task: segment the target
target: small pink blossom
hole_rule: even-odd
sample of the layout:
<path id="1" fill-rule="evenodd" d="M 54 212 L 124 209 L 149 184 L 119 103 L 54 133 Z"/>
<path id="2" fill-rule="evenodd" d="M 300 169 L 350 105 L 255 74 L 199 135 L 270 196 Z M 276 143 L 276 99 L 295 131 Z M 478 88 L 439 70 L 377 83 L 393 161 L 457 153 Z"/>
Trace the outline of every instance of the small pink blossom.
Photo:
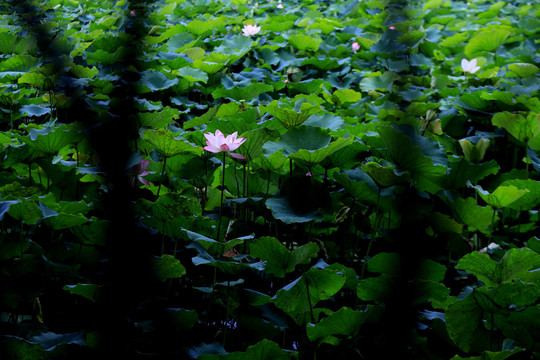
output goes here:
<path id="1" fill-rule="evenodd" d="M 148 171 L 146 171 L 146 169 L 149 164 L 150 160 L 143 160 L 138 163 L 134 165 L 128 170 L 129 176 L 129 182 L 132 188 L 135 188 L 136 184 L 136 180 L 138 179 L 143 185 L 150 186 L 150 183 L 143 177 L 151 173 Z"/>
<path id="2" fill-rule="evenodd" d="M 284 7 L 281 0 L 278 2 L 277 8 L 279 9 L 283 9 Z"/>
<path id="3" fill-rule="evenodd" d="M 395 27 L 394 26 L 390 26 L 389 29 L 391 30 L 395 30 Z"/>
<path id="4" fill-rule="evenodd" d="M 480 68 L 481 67 L 477 66 L 477 60 L 476 58 L 469 61 L 465 59 L 462 59 L 461 64 L 463 72 L 467 73 L 468 72 L 472 74 L 479 70 Z"/>
<path id="5" fill-rule="evenodd" d="M 352 50 L 355 54 L 360 48 L 360 46 L 358 42 L 353 42 L 352 46 Z"/>
<path id="6" fill-rule="evenodd" d="M 135 10 L 131 10 L 130 12 L 130 16 L 135 16 L 136 15 Z"/>
<path id="7" fill-rule="evenodd" d="M 246 36 L 251 36 L 255 35 L 261 30 L 261 26 L 253 25 L 244 25 L 243 29 L 242 30 L 242 34 Z"/>
<path id="8" fill-rule="evenodd" d="M 207 146 L 202 149 L 213 153 L 226 152 L 233 158 L 242 159 L 246 159 L 246 157 L 241 154 L 229 152 L 235 150 L 246 141 L 246 138 L 237 138 L 238 133 L 236 132 L 226 137 L 223 134 L 220 130 L 216 130 L 215 134 L 209 133 L 205 133 L 204 135 L 207 140 L 206 142 Z"/>

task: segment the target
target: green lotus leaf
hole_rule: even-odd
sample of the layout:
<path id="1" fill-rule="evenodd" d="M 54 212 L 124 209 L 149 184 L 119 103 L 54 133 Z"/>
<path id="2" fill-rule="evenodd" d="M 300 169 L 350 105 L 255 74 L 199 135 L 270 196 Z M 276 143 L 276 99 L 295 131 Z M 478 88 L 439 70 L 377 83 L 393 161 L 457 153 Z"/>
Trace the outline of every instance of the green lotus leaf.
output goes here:
<path id="1" fill-rule="evenodd" d="M 333 93 L 333 97 L 337 98 L 337 103 L 340 104 L 350 103 L 354 103 L 362 99 L 362 94 L 351 89 L 338 89 Z"/>
<path id="2" fill-rule="evenodd" d="M 456 214 L 456 220 L 468 226 L 470 230 L 477 230 L 485 234 L 490 234 L 492 226 L 499 220 L 498 214 L 494 214 L 493 208 L 489 205 L 485 207 L 479 206 L 474 198 L 469 197 L 465 199 L 461 198 L 457 198 L 452 204 L 454 210 Z"/>
<path id="3" fill-rule="evenodd" d="M 540 255 L 533 251 L 527 248 L 515 249 L 515 248 L 507 251 L 499 263 L 489 258 L 489 255 L 475 252 L 466 255 L 460 260 L 456 266 L 457 269 L 464 270 L 475 276 L 487 286 L 495 287 L 500 284 L 506 283 L 510 283 L 516 280 L 521 280 L 525 282 L 534 282 L 538 285 L 540 279 L 540 275 L 535 273 L 540 267 Z"/>
<path id="4" fill-rule="evenodd" d="M 259 83 L 254 83 L 246 86 L 245 87 L 235 86 L 229 89 L 222 87 L 217 89 L 212 92 L 212 96 L 215 98 L 220 98 L 224 97 L 233 99 L 237 101 L 242 101 L 240 100 L 248 101 L 259 96 L 260 94 L 273 91 L 274 90 L 273 86 L 267 84 Z"/>
<path id="5" fill-rule="evenodd" d="M 55 230 L 65 229 L 79 226 L 86 223 L 90 221 L 87 217 L 80 213 L 69 213 L 59 212 L 54 216 L 48 217 L 44 219 L 44 223 L 49 226 Z"/>
<path id="6" fill-rule="evenodd" d="M 263 153 L 263 145 L 269 141 L 274 139 L 280 135 L 277 131 L 264 128 L 259 128 L 261 129 L 250 130 L 241 134 L 241 137 L 245 137 L 247 139 L 237 151 L 239 153 L 245 156 L 251 161 L 256 158 Z"/>
<path id="7" fill-rule="evenodd" d="M 316 324 L 308 324 L 306 330 L 308 338 L 312 341 L 331 335 L 340 335 L 348 337 L 354 337 L 365 322 L 369 321 L 372 313 L 369 307 L 367 312 L 353 310 L 348 307 L 343 307 Z"/>
<path id="8" fill-rule="evenodd" d="M 485 327 L 483 321 L 483 312 L 473 295 L 469 294 L 465 299 L 459 300 L 448 306 L 445 313 L 446 327 L 448 334 L 456 346 L 467 353 L 474 352 L 479 352 L 489 348 L 490 333 Z"/>
<path id="9" fill-rule="evenodd" d="M 235 38 L 229 39 L 223 41 L 222 44 L 214 48 L 214 52 L 224 55 L 230 56 L 229 63 L 234 63 L 235 62 L 249 52 L 254 44 L 250 37 L 246 36 L 236 36 Z"/>
<path id="10" fill-rule="evenodd" d="M 168 106 L 160 111 L 144 112 L 139 112 L 138 115 L 142 127 L 156 129 L 164 128 L 168 126 L 173 120 L 178 119 L 180 112 L 179 110 Z"/>
<path id="11" fill-rule="evenodd" d="M 391 194 L 382 189 L 380 195 L 379 194 L 377 185 L 371 177 L 366 174 L 362 169 L 355 169 L 349 170 L 339 174 L 334 174 L 334 179 L 343 186 L 346 191 L 354 198 L 361 201 L 366 201 L 372 204 L 377 205 L 383 208 L 387 208 L 390 204 L 390 200 L 387 196 Z"/>
<path id="12" fill-rule="evenodd" d="M 444 39 L 443 41 L 439 42 L 440 47 L 441 46 L 448 47 L 460 46 L 464 46 L 463 45 L 468 37 L 469 36 L 467 32 L 457 32 L 452 35 L 445 38 Z"/>
<path id="13" fill-rule="evenodd" d="M 250 171 L 242 171 L 234 168 L 234 165 L 230 165 L 226 167 L 225 180 L 225 185 L 230 194 L 239 198 L 243 198 L 255 196 L 266 196 L 275 193 L 278 189 L 276 185 L 272 182 L 272 179 L 265 179 L 258 173 Z M 216 170 L 212 186 L 218 187 L 221 186 L 223 173 L 222 166 Z"/>
<path id="14" fill-rule="evenodd" d="M 387 71 L 379 76 L 366 77 L 360 81 L 360 89 L 365 92 L 380 90 L 384 90 L 391 91 L 394 81 L 401 77 L 395 73 L 391 71 Z"/>
<path id="15" fill-rule="evenodd" d="M 313 36 L 297 33 L 290 36 L 288 40 L 290 44 L 299 50 L 306 50 L 308 49 L 314 52 L 318 50 L 322 42 L 322 39 Z"/>
<path id="16" fill-rule="evenodd" d="M 304 325 L 311 321 L 310 316 L 311 310 L 321 301 L 327 300 L 338 292 L 344 285 L 346 281 L 346 277 L 344 273 L 325 269 L 312 268 L 300 277 L 278 291 L 271 301 L 280 309 L 284 311 L 295 320 L 298 325 Z"/>
<path id="17" fill-rule="evenodd" d="M 500 208 L 509 207 L 511 205 L 523 196 L 530 191 L 527 189 L 520 189 L 515 186 L 511 185 L 506 186 L 500 185 L 491 193 L 485 190 L 479 185 L 473 186 L 469 183 L 471 187 L 475 188 L 477 192 L 486 203 L 495 208 L 502 209 Z"/>
<path id="18" fill-rule="evenodd" d="M 25 73 L 34 69 L 39 66 L 39 60 L 36 58 L 28 54 L 18 54 L 10 57 L 0 63 L 0 73 L 9 73 L 20 74 Z"/>
<path id="19" fill-rule="evenodd" d="M 50 114 L 52 112 L 51 111 L 50 107 L 45 107 L 34 104 L 31 104 L 27 105 L 23 105 L 19 110 L 20 113 L 25 115 L 28 116 L 35 116 L 37 117 L 42 116 L 46 114 Z"/>
<path id="20" fill-rule="evenodd" d="M 308 58 L 302 62 L 302 66 L 308 65 L 312 65 L 318 68 L 323 71 L 328 71 L 339 68 L 341 66 L 346 63 L 348 59 L 342 59 L 332 58 L 325 56 L 320 56 L 318 57 L 312 57 Z"/>
<path id="21" fill-rule="evenodd" d="M 274 237 L 263 237 L 258 239 L 251 245 L 250 250 L 251 256 L 258 258 L 266 262 L 265 273 L 273 275 L 279 278 L 284 277 L 286 273 L 289 273 L 294 271 L 297 265 L 310 263 L 311 259 L 316 257 L 319 251 L 319 246 L 311 242 L 297 248 L 292 251 L 290 251 Z"/>
<path id="22" fill-rule="evenodd" d="M 511 34 L 511 32 L 507 30 L 494 28 L 496 29 L 481 30 L 471 38 L 465 47 L 464 50 L 466 57 L 471 58 L 480 55 L 485 52 L 492 52 L 497 50 L 506 40 Z"/>
<path id="23" fill-rule="evenodd" d="M 287 199 L 283 197 L 277 198 L 270 198 L 266 200 L 265 204 L 267 208 L 271 210 L 274 218 L 282 221 L 287 224 L 298 223 L 302 223 L 309 222 L 315 220 L 320 220 L 320 218 L 317 214 L 318 210 L 306 211 L 308 212 L 299 211 L 295 210 Z"/>
<path id="24" fill-rule="evenodd" d="M 144 131 L 142 135 L 144 139 L 154 146 L 157 151 L 166 158 L 172 157 L 184 153 L 199 155 L 202 155 L 202 148 L 194 146 L 183 139 L 179 139 L 170 131 L 163 129 L 153 130 L 149 129 Z"/>
<path id="25" fill-rule="evenodd" d="M 33 50 L 36 50 L 37 43 L 36 38 L 28 34 L 25 36 L 18 36 L 9 32 L 2 32 L 0 35 L 0 53 L 7 54 L 26 54 Z"/>
<path id="26" fill-rule="evenodd" d="M 513 186 L 521 190 L 526 191 L 526 193 L 518 199 L 507 206 L 517 210 L 530 210 L 536 208 L 540 203 L 540 182 L 530 179 L 514 179 L 512 180 L 507 180 L 502 183 L 501 182 L 501 186 Z"/>
<path id="27" fill-rule="evenodd" d="M 396 170 L 392 164 L 386 162 L 384 167 L 380 164 L 372 161 L 361 165 L 362 169 L 381 187 L 387 187 L 398 183 L 410 181 L 410 176 L 406 173 L 400 173 Z"/>
<path id="28" fill-rule="evenodd" d="M 324 82 L 324 80 L 320 79 L 309 79 L 304 81 L 296 82 L 289 82 L 287 86 L 301 93 L 308 94 L 315 94 L 321 91 L 321 86 Z"/>
<path id="29" fill-rule="evenodd" d="M 81 132 L 74 130 L 69 130 L 64 127 L 51 128 L 51 126 L 39 129 L 31 129 L 28 136 L 22 136 L 21 139 L 25 141 L 31 148 L 36 149 L 48 155 L 53 155 L 69 144 L 76 144 L 82 140 L 83 136 Z"/>
<path id="30" fill-rule="evenodd" d="M 540 133 L 540 114 L 530 113 L 526 118 L 519 114 L 516 114 L 505 111 L 494 114 L 492 121 L 493 125 L 507 130 L 512 136 L 520 141 L 527 143 L 536 138 Z M 536 150 L 540 150 L 540 146 L 532 149 Z"/>
<path id="31" fill-rule="evenodd" d="M 463 158 L 451 159 L 451 166 L 450 173 L 444 178 L 444 183 L 447 188 L 456 189 L 466 187 L 468 181 L 475 183 L 490 175 L 494 175 L 498 173 L 500 167 L 496 161 L 494 160 L 480 164 L 473 164 Z"/>
<path id="32" fill-rule="evenodd" d="M 294 153 L 288 155 L 288 157 L 297 161 L 309 167 L 312 167 L 324 161 L 327 157 L 340 150 L 350 145 L 354 142 L 354 138 L 338 138 L 337 140 L 332 142 L 327 146 L 323 148 L 314 150 L 301 149 Z"/>
<path id="33" fill-rule="evenodd" d="M 97 64 L 104 65 L 110 65 L 125 61 L 127 57 L 131 56 L 132 50 L 125 46 L 120 46 L 109 52 L 102 49 L 98 49 L 92 52 L 88 51 L 86 52 L 87 56 L 86 60 L 89 65 Z"/>
<path id="34" fill-rule="evenodd" d="M 431 140 L 419 135 L 410 126 L 405 126 L 394 128 L 390 126 L 383 126 L 379 128 L 380 141 L 382 140 L 388 151 L 389 158 L 397 167 L 399 171 L 406 171 L 410 173 L 412 178 L 417 181 L 416 187 L 424 191 L 435 192 L 440 188 L 439 181 L 440 183 L 446 173 L 448 160 L 444 151 L 438 144 Z M 373 142 L 377 138 L 371 137 L 365 137 L 366 142 Z"/>
<path id="35" fill-rule="evenodd" d="M 267 142 L 263 147 L 266 153 L 270 154 L 282 149 L 284 150 L 284 155 L 288 156 L 288 155 L 299 152 L 301 150 L 313 151 L 328 147 L 331 143 L 332 136 L 328 135 L 323 129 L 311 126 L 298 126 L 289 129 L 285 134 L 283 134 L 277 142 Z"/>
<path id="36" fill-rule="evenodd" d="M 189 22 L 188 22 L 186 26 L 188 31 L 196 36 L 200 36 L 206 33 L 211 31 L 213 27 L 213 25 L 211 22 L 198 20 L 193 20 Z"/>
<path id="37" fill-rule="evenodd" d="M 304 98 L 295 98 L 288 101 L 281 101 L 274 100 L 266 107 L 266 111 L 273 116 L 287 129 L 300 125 L 311 116 L 322 111 L 322 109 L 317 105 L 310 102 Z"/>
<path id="38" fill-rule="evenodd" d="M 208 80 L 208 74 L 202 70 L 193 68 L 191 67 L 184 67 L 178 70 L 177 69 L 177 74 L 191 83 L 199 82 L 199 81 L 206 84 Z"/>
<path id="39" fill-rule="evenodd" d="M 294 358 L 288 353 L 281 349 L 279 345 L 268 339 L 264 339 L 256 344 L 248 347 L 245 352 L 233 352 L 225 355 L 219 354 L 204 354 L 198 357 L 199 360 L 290 360 Z"/>
<path id="40" fill-rule="evenodd" d="M 182 229 L 188 236 L 190 240 L 196 241 L 203 246 L 203 247 L 210 255 L 220 257 L 225 253 L 230 250 L 234 247 L 238 245 L 243 244 L 245 240 L 251 239 L 255 236 L 251 235 L 244 237 L 234 239 L 224 242 L 219 242 L 215 240 L 194 232 L 186 229 Z"/>
<path id="41" fill-rule="evenodd" d="M 538 298 L 538 289 L 535 284 L 519 282 L 507 282 L 509 283 L 504 283 L 492 289 L 485 287 L 478 288 L 478 291 L 482 291 L 486 295 L 495 303 L 504 308 L 515 307 L 520 308 L 534 304 Z"/>
<path id="42" fill-rule="evenodd" d="M 176 78 L 169 79 L 166 75 L 159 71 L 154 71 L 151 70 L 143 72 L 140 81 L 140 92 L 144 93 L 162 90 L 167 89 L 177 84 L 179 80 Z"/>
<path id="43" fill-rule="evenodd" d="M 156 257 L 152 259 L 152 265 L 156 275 L 157 279 L 163 281 L 175 278 L 179 278 L 186 275 L 186 268 L 182 265 L 180 261 L 171 255 L 165 254 L 160 257 Z"/>
<path id="44" fill-rule="evenodd" d="M 95 301 L 97 297 L 99 289 L 99 286 L 94 284 L 86 284 L 78 283 L 74 285 L 65 285 L 62 289 L 67 291 L 71 294 L 79 295 L 91 301 Z"/>
<path id="45" fill-rule="evenodd" d="M 539 72 L 540 70 L 536 65 L 528 63 L 514 63 L 508 65 L 508 70 L 509 70 L 514 73 L 521 78 L 525 78 L 534 75 L 534 74 Z"/>
<path id="46" fill-rule="evenodd" d="M 165 46 L 169 52 L 179 52 L 192 46 L 196 43 L 195 38 L 191 33 L 180 33 L 170 37 L 166 42 Z"/>
<path id="47" fill-rule="evenodd" d="M 38 206 L 36 202 L 32 200 L 23 200 L 9 205 L 9 210 L 6 212 L 15 219 L 21 221 L 26 224 L 34 225 L 43 218 L 43 214 L 41 210 Z"/>
<path id="48" fill-rule="evenodd" d="M 383 302 L 388 299 L 388 297 L 392 295 L 392 289 L 396 287 L 396 277 L 385 274 L 377 277 L 372 277 L 360 280 L 358 284 L 356 293 L 359 299 L 366 301 L 372 301 L 378 303 Z"/>

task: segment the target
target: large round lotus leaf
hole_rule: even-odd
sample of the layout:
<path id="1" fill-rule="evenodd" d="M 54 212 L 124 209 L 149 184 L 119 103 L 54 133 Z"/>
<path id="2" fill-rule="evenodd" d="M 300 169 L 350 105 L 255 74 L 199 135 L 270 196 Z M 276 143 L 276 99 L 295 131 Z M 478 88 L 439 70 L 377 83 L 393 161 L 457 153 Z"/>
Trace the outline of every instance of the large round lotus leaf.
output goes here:
<path id="1" fill-rule="evenodd" d="M 212 96 L 215 98 L 220 98 L 224 97 L 233 99 L 237 101 L 243 100 L 248 101 L 258 96 L 263 93 L 274 91 L 274 87 L 271 85 L 260 83 L 254 83 L 243 87 L 237 86 L 227 89 L 225 87 L 221 87 L 213 91 Z"/>
<path id="2" fill-rule="evenodd" d="M 264 128 L 260 128 L 258 129 L 250 130 L 241 134 L 241 137 L 245 137 L 246 141 L 242 145 L 237 151 L 251 161 L 256 158 L 263 153 L 263 145 L 269 141 L 274 139 L 278 137 L 279 133 L 277 131 Z"/>
<path id="3" fill-rule="evenodd" d="M 144 131 L 142 134 L 143 138 L 155 147 L 158 152 L 165 157 L 172 157 L 184 153 L 189 153 L 199 155 L 202 153 L 202 148 L 196 147 L 185 140 L 176 138 L 174 133 L 165 129 L 153 130 L 149 129 Z"/>
<path id="4" fill-rule="evenodd" d="M 476 56 L 485 52 L 491 52 L 497 50 L 506 40 L 511 34 L 511 32 L 507 30 L 503 29 L 491 29 L 489 30 L 482 30 L 472 37 L 466 45 L 464 49 L 464 53 L 468 58 L 472 58 Z"/>
<path id="5" fill-rule="evenodd" d="M 46 114 L 50 114 L 51 110 L 51 108 L 49 107 L 45 107 L 34 104 L 30 104 L 28 105 L 23 105 L 19 110 L 20 113 L 26 115 L 26 116 L 37 117 L 42 116 Z"/>
<path id="6" fill-rule="evenodd" d="M 291 205 L 287 198 L 281 197 L 277 198 L 271 198 L 267 199 L 265 203 L 267 208 L 271 210 L 274 218 L 282 221 L 287 224 L 298 223 L 303 223 L 315 220 L 319 220 L 321 218 L 315 214 L 317 214 L 318 210 L 303 212 L 296 211 Z"/>
<path id="7" fill-rule="evenodd" d="M 199 81 L 206 84 L 208 80 L 208 74 L 202 70 L 193 68 L 191 67 L 183 67 L 177 71 L 178 76 L 179 75 L 190 82 L 190 83 L 194 83 Z"/>
<path id="8" fill-rule="evenodd" d="M 490 333 L 485 327 L 483 320 L 483 312 L 473 295 L 469 294 L 465 299 L 459 300 L 448 306 L 445 313 L 446 325 L 448 334 L 454 343 L 461 349 L 466 352 L 478 352 L 483 350 L 489 348 L 489 343 Z"/>
<path id="9" fill-rule="evenodd" d="M 92 301 L 95 301 L 98 293 L 99 287 L 98 285 L 92 284 L 78 283 L 74 285 L 65 285 L 62 289 L 67 291 L 71 294 L 79 295 Z"/>
<path id="10" fill-rule="evenodd" d="M 358 332 L 360 328 L 371 316 L 374 308 L 368 308 L 368 311 L 356 311 L 346 307 L 342 307 L 341 309 L 325 318 L 325 319 L 316 324 L 308 324 L 306 329 L 308 338 L 312 341 L 314 341 L 322 337 L 333 335 L 353 336 Z"/>
<path id="11" fill-rule="evenodd" d="M 48 127 L 41 129 L 31 129 L 28 136 L 21 137 L 30 147 L 48 155 L 56 154 L 59 150 L 70 144 L 76 144 L 82 139 L 82 135 L 80 132 L 72 130 L 67 130 L 63 128 L 55 128 Z"/>
<path id="12" fill-rule="evenodd" d="M 184 266 L 180 262 L 180 261 L 171 255 L 165 254 L 160 257 L 155 257 L 152 264 L 157 278 L 162 281 L 169 279 L 182 277 L 186 274 L 186 270 Z"/>
<path id="13" fill-rule="evenodd" d="M 514 138 L 524 142 L 529 142 L 540 134 L 540 115 L 538 114 L 530 113 L 526 118 L 519 114 L 516 114 L 505 111 L 494 114 L 492 121 L 493 125 L 506 129 Z M 540 150 L 540 148 L 532 148 L 535 150 Z"/>
<path id="14" fill-rule="evenodd" d="M 274 153 L 284 148 L 284 155 L 295 153 L 302 149 L 310 151 L 321 149 L 328 146 L 331 142 L 332 136 L 328 135 L 323 129 L 311 126 L 300 126 L 289 129 L 284 135 L 283 133 L 278 142 L 268 142 L 263 147 L 268 154 Z"/>
<path id="15" fill-rule="evenodd" d="M 526 188 L 522 189 L 518 188 L 512 185 L 504 186 L 499 186 L 491 193 L 485 190 L 479 185 L 475 186 L 470 186 L 476 189 L 481 198 L 487 203 L 493 207 L 498 208 L 498 209 L 511 206 L 515 202 L 530 191 Z"/>
<path id="16" fill-rule="evenodd" d="M 408 173 L 400 173 L 395 169 L 391 163 L 385 163 L 385 167 L 376 162 L 370 162 L 365 164 L 361 165 L 361 167 L 366 173 L 372 177 L 379 186 L 383 187 L 387 187 L 401 182 L 405 182 L 410 181 L 410 177 Z"/>
<path id="17" fill-rule="evenodd" d="M 514 202 L 507 206 L 517 210 L 530 210 L 535 208 L 539 206 L 540 202 L 540 182 L 530 179 L 513 179 L 504 181 L 501 185 L 504 186 L 514 186 L 520 190 L 526 191 L 527 192 Z"/>
<path id="18" fill-rule="evenodd" d="M 198 357 L 199 360 L 290 360 L 296 358 L 289 353 L 281 349 L 279 345 L 268 339 L 265 339 L 254 345 L 249 346 L 245 352 L 233 352 L 225 355 L 219 354 L 205 354 Z"/>
<path id="19" fill-rule="evenodd" d="M 346 281 L 346 277 L 343 272 L 324 269 L 312 268 L 300 277 L 278 291 L 271 301 L 279 308 L 285 312 L 302 325 L 305 320 L 310 319 L 305 317 L 320 301 L 327 300 L 338 292 L 342 288 Z"/>
<path id="20" fill-rule="evenodd" d="M 496 213 L 494 217 L 494 209 L 490 206 L 483 207 L 478 205 L 475 199 L 471 197 L 464 199 L 459 197 L 451 204 L 456 214 L 456 219 L 462 223 L 468 226 L 471 231 L 475 229 L 485 234 L 490 234 L 492 230 L 492 225 L 500 219 Z"/>
<path id="21" fill-rule="evenodd" d="M 338 138 L 337 140 L 332 142 L 327 146 L 320 149 L 315 150 L 301 149 L 297 152 L 289 155 L 289 158 L 293 159 L 309 167 L 311 167 L 324 161 L 327 157 L 336 152 L 350 145 L 354 142 L 354 138 Z"/>
<path id="22" fill-rule="evenodd" d="M 299 98 L 291 102 L 280 101 L 274 100 L 266 107 L 266 111 L 279 121 L 286 129 L 300 125 L 312 115 L 322 111 L 320 106 L 309 102 L 306 98 Z"/>
<path id="23" fill-rule="evenodd" d="M 317 51 L 322 42 L 322 39 L 311 36 L 304 34 L 299 33 L 289 36 L 289 43 L 299 50 L 304 50 L 308 49 L 313 51 Z"/>
<path id="24" fill-rule="evenodd" d="M 174 78 L 170 79 L 166 77 L 166 75 L 161 72 L 157 71 L 145 71 L 142 75 L 140 82 L 142 92 L 150 92 L 162 90 L 169 88 L 174 85 L 178 84 L 178 78 Z"/>
<path id="25" fill-rule="evenodd" d="M 265 273 L 273 275 L 277 277 L 284 277 L 286 273 L 294 271 L 296 266 L 300 264 L 307 264 L 312 258 L 316 257 L 319 251 L 319 246 L 311 242 L 290 251 L 274 237 L 262 237 L 255 241 L 251 246 L 250 250 L 251 256 L 255 257 L 267 262 L 265 270 Z"/>

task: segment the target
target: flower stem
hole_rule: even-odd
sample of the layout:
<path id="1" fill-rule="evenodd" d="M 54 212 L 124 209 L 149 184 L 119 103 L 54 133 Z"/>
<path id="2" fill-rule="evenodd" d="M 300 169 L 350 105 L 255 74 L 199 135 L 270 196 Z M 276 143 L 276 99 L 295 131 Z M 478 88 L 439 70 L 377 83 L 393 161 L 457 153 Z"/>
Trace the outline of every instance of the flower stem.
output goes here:
<path id="1" fill-rule="evenodd" d="M 225 182 L 225 174 L 226 156 L 226 152 L 223 152 L 223 161 L 222 168 L 223 166 L 222 175 L 222 185 L 221 194 L 220 211 L 218 224 L 217 231 L 216 239 L 219 241 L 220 235 L 220 231 L 222 219 L 223 209 L 224 200 Z"/>
<path id="2" fill-rule="evenodd" d="M 160 181 L 156 195 L 158 198 L 160 191 L 160 189 L 162 184 L 165 171 L 167 157 L 165 157 L 164 160 L 161 174 Z"/>

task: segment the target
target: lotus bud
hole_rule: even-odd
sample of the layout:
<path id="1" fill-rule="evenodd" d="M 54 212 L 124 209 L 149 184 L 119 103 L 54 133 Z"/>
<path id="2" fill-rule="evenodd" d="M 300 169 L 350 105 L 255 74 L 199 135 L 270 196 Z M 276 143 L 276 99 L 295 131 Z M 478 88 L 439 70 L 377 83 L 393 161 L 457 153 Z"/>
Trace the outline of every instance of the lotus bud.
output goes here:
<path id="1" fill-rule="evenodd" d="M 462 139 L 458 141 L 463 151 L 465 158 L 468 162 L 474 163 L 478 163 L 482 161 L 484 157 L 490 142 L 489 139 L 481 138 L 474 145 L 469 139 Z"/>

